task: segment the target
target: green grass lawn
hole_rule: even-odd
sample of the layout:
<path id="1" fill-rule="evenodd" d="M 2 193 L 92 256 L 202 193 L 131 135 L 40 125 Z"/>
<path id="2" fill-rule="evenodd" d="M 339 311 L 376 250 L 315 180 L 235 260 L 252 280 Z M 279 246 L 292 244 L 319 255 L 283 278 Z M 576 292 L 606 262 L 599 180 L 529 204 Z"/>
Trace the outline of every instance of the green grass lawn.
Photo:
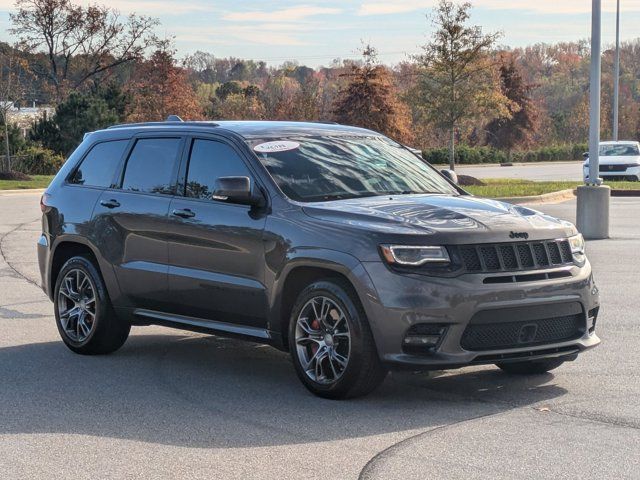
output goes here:
<path id="1" fill-rule="evenodd" d="M 31 189 L 46 188 L 49 184 L 53 178 L 53 176 L 43 175 L 34 175 L 30 181 L 10 180 L 0 180 L 0 190 L 25 189 Z"/>
<path id="2" fill-rule="evenodd" d="M 481 179 L 487 185 L 481 186 L 470 186 L 462 187 L 467 191 L 478 196 L 493 198 L 531 196 L 538 195 L 568 189 L 574 189 L 578 186 L 584 184 L 581 182 L 564 181 L 556 182 L 539 182 L 527 180 L 513 179 Z M 640 182 L 611 181 L 605 183 L 613 189 L 622 189 L 627 190 L 636 189 L 640 190 Z"/>

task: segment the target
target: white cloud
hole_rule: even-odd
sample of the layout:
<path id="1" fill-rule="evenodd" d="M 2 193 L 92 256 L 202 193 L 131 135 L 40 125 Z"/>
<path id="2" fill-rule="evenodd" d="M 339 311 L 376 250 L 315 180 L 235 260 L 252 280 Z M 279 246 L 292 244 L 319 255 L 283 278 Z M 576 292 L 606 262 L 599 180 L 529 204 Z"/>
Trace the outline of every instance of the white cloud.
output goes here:
<path id="1" fill-rule="evenodd" d="M 524 12 L 529 12 L 543 14 L 566 14 L 591 13 L 591 3 L 587 0 L 538 0 L 534 1 L 528 0 L 512 0 L 508 1 L 502 0 L 473 0 L 472 5 L 477 8 L 487 8 L 499 10 L 520 10 Z M 374 0 L 362 2 L 358 10 L 358 15 L 384 15 L 402 13 L 420 10 L 427 10 L 437 5 L 437 0 L 396 0 L 392 2 Z M 623 12 L 640 11 L 640 0 L 625 0 L 622 5 Z M 603 12 L 615 12 L 616 2 L 612 0 L 604 0 L 603 5 Z"/>
<path id="2" fill-rule="evenodd" d="M 252 24 L 251 26 L 241 25 L 218 26 L 213 28 L 196 28 L 182 27 L 175 29 L 179 42 L 195 42 L 203 44 L 220 45 L 227 45 L 250 44 L 274 46 L 303 46 L 309 44 L 288 32 L 296 32 L 300 30 L 296 28 L 291 29 L 286 26 L 274 24 Z"/>
<path id="3" fill-rule="evenodd" d="M 303 5 L 284 9 L 268 11 L 256 11 L 230 12 L 223 16 L 223 20 L 236 21 L 248 21 L 271 22 L 289 22 L 302 20 L 306 18 L 321 15 L 331 15 L 343 12 L 338 8 L 313 6 L 311 5 Z"/>
<path id="4" fill-rule="evenodd" d="M 195 0 L 183 0 L 178 2 L 173 0 L 110 0 L 106 1 L 96 0 L 75 0 L 74 3 L 86 6 L 90 4 L 95 4 L 104 5 L 116 9 L 125 14 L 134 13 L 154 16 L 164 14 L 181 14 L 197 12 L 212 11 L 211 2 Z M 0 11 L 15 11 L 15 0 L 0 0 Z"/>

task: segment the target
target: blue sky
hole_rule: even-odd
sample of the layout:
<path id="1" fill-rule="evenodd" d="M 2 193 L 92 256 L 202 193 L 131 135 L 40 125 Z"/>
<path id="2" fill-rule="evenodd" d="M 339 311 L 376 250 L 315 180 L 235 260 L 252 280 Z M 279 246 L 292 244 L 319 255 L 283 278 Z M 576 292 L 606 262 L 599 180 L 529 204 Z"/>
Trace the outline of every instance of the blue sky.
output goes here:
<path id="1" fill-rule="evenodd" d="M 199 50 L 209 51 L 219 57 L 230 56 L 267 60 L 272 65 L 291 59 L 313 66 L 330 63 L 333 58 L 356 58 L 362 40 L 378 48 L 381 60 L 387 63 L 395 63 L 418 51 L 420 45 L 426 42 L 431 26 L 425 17 L 437 0 L 326 0 L 322 1 L 194 0 L 112 0 L 101 2 L 118 9 L 124 14 L 132 12 L 158 17 L 162 24 L 158 31 L 161 36 L 175 36 L 179 54 L 184 55 Z M 568 41 L 588 38 L 590 34 L 590 0 L 473 0 L 472 21 L 490 31 L 503 31 L 501 44 L 519 46 L 540 42 Z M 640 0 L 622 0 L 623 7 L 622 30 L 623 39 L 640 37 Z M 613 42 L 615 0 L 604 0 L 603 37 L 605 43 Z M 0 40 L 11 40 L 7 30 L 10 26 L 9 13 L 13 9 L 14 0 L 0 0 Z"/>

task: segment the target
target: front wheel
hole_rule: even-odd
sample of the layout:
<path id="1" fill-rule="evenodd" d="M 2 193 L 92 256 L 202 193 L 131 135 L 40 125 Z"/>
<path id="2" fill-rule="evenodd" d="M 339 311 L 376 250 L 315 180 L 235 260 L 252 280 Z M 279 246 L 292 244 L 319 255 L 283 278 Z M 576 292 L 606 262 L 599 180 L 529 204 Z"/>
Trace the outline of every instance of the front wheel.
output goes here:
<path id="1" fill-rule="evenodd" d="M 380 361 L 365 313 L 358 299 L 348 284 L 339 280 L 330 279 L 312 283 L 301 292 L 291 313 L 289 328 L 289 345 L 294 365 L 298 376 L 307 389 L 321 397 L 333 399 L 343 399 L 366 395 L 375 389 L 384 379 L 387 373 Z"/>
<path id="2" fill-rule="evenodd" d="M 566 361 L 561 359 L 550 359 L 546 360 L 527 361 L 510 363 L 498 363 L 495 365 L 504 371 L 511 374 L 526 375 L 544 374 L 561 366 Z"/>

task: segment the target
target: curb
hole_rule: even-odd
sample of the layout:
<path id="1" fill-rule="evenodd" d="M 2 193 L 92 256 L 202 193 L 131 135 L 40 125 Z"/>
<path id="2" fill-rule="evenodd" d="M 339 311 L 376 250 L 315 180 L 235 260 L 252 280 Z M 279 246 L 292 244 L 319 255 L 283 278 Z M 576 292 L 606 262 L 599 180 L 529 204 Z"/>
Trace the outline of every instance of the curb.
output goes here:
<path id="1" fill-rule="evenodd" d="M 26 188 L 24 189 L 2 190 L 0 190 L 0 196 L 5 195 L 23 194 L 36 193 L 42 193 L 47 189 L 41 188 L 37 188 L 39 189 L 33 188 L 34 189 Z"/>
<path id="2" fill-rule="evenodd" d="M 560 202 L 571 199 L 575 197 L 575 189 L 568 189 L 534 196 L 512 197 L 508 197 L 496 198 L 496 200 L 515 204 L 536 203 L 553 203 Z"/>

